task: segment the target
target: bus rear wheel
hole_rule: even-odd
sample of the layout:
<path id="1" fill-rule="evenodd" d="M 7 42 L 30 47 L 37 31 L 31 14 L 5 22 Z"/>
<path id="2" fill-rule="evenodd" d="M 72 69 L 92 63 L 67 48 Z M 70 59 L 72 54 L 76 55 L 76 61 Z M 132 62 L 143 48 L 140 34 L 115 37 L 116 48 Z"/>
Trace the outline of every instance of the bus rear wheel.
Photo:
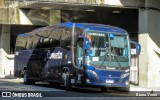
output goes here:
<path id="1" fill-rule="evenodd" d="M 26 84 L 35 84 L 35 81 L 28 79 L 28 77 L 27 70 L 25 70 L 23 79 L 23 83 Z"/>
<path id="2" fill-rule="evenodd" d="M 65 90 L 67 91 L 71 90 L 71 86 L 70 81 L 69 72 L 65 72 L 67 73 L 63 73 L 64 81 Z"/>
<path id="3" fill-rule="evenodd" d="M 53 82 L 49 82 L 50 85 L 54 87 L 56 87 L 60 86 L 60 83 Z"/>

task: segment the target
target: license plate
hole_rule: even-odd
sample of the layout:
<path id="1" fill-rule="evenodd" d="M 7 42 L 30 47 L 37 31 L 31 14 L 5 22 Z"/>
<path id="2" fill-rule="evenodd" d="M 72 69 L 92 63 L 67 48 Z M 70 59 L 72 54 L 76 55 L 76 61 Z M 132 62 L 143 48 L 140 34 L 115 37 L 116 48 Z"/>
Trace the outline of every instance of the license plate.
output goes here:
<path id="1" fill-rule="evenodd" d="M 114 83 L 114 80 L 106 80 L 106 83 Z"/>

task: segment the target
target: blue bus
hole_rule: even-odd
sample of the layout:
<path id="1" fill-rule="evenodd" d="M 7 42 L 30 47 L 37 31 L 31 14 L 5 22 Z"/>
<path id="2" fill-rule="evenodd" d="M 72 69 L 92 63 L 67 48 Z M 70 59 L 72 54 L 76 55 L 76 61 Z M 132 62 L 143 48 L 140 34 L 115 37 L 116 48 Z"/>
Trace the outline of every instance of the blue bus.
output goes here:
<path id="1" fill-rule="evenodd" d="M 33 84 L 38 81 L 45 81 L 54 84 L 58 83 L 60 84 L 64 84 L 66 90 L 70 90 L 72 86 L 95 86 L 100 87 L 102 92 L 106 91 L 110 88 L 118 88 L 124 91 L 129 91 L 130 62 L 131 57 L 130 50 L 130 41 L 128 33 L 123 29 L 114 26 L 98 24 L 88 23 L 77 23 L 68 22 L 62 23 L 57 25 L 44 27 L 42 28 L 36 29 L 31 32 L 18 35 L 16 40 L 16 44 L 14 72 L 15 77 L 23 77 L 25 84 Z"/>

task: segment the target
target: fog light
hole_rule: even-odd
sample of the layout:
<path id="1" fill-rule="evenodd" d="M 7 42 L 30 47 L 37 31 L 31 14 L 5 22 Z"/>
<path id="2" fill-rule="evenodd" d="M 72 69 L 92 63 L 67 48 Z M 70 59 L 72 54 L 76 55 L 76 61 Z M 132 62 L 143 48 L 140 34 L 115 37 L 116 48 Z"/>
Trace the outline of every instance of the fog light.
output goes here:
<path id="1" fill-rule="evenodd" d="M 124 84 L 129 85 L 129 81 L 125 81 L 127 82 Z"/>
<path id="2" fill-rule="evenodd" d="M 89 83 L 90 81 L 90 79 L 86 79 L 86 82 Z"/>

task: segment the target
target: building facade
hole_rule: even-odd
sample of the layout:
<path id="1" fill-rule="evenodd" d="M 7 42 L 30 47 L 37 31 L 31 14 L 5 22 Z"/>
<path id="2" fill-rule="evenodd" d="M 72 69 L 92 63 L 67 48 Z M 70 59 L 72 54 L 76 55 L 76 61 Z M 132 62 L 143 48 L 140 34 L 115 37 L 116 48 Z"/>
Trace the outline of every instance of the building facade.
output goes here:
<path id="1" fill-rule="evenodd" d="M 86 22 L 106 24 L 117 26 L 125 29 L 129 32 L 131 39 L 140 43 L 141 47 L 141 52 L 138 59 L 138 85 L 142 87 L 160 87 L 160 48 L 159 50 L 160 44 L 159 36 L 160 34 L 160 0 L 34 0 L 1 0 L 0 3 L 0 77 L 4 77 L 8 75 L 12 75 L 13 73 L 14 53 L 14 49 L 16 37 L 19 34 L 31 31 L 36 28 L 45 26 L 52 25 L 63 22 L 71 21 L 76 22 Z"/>

